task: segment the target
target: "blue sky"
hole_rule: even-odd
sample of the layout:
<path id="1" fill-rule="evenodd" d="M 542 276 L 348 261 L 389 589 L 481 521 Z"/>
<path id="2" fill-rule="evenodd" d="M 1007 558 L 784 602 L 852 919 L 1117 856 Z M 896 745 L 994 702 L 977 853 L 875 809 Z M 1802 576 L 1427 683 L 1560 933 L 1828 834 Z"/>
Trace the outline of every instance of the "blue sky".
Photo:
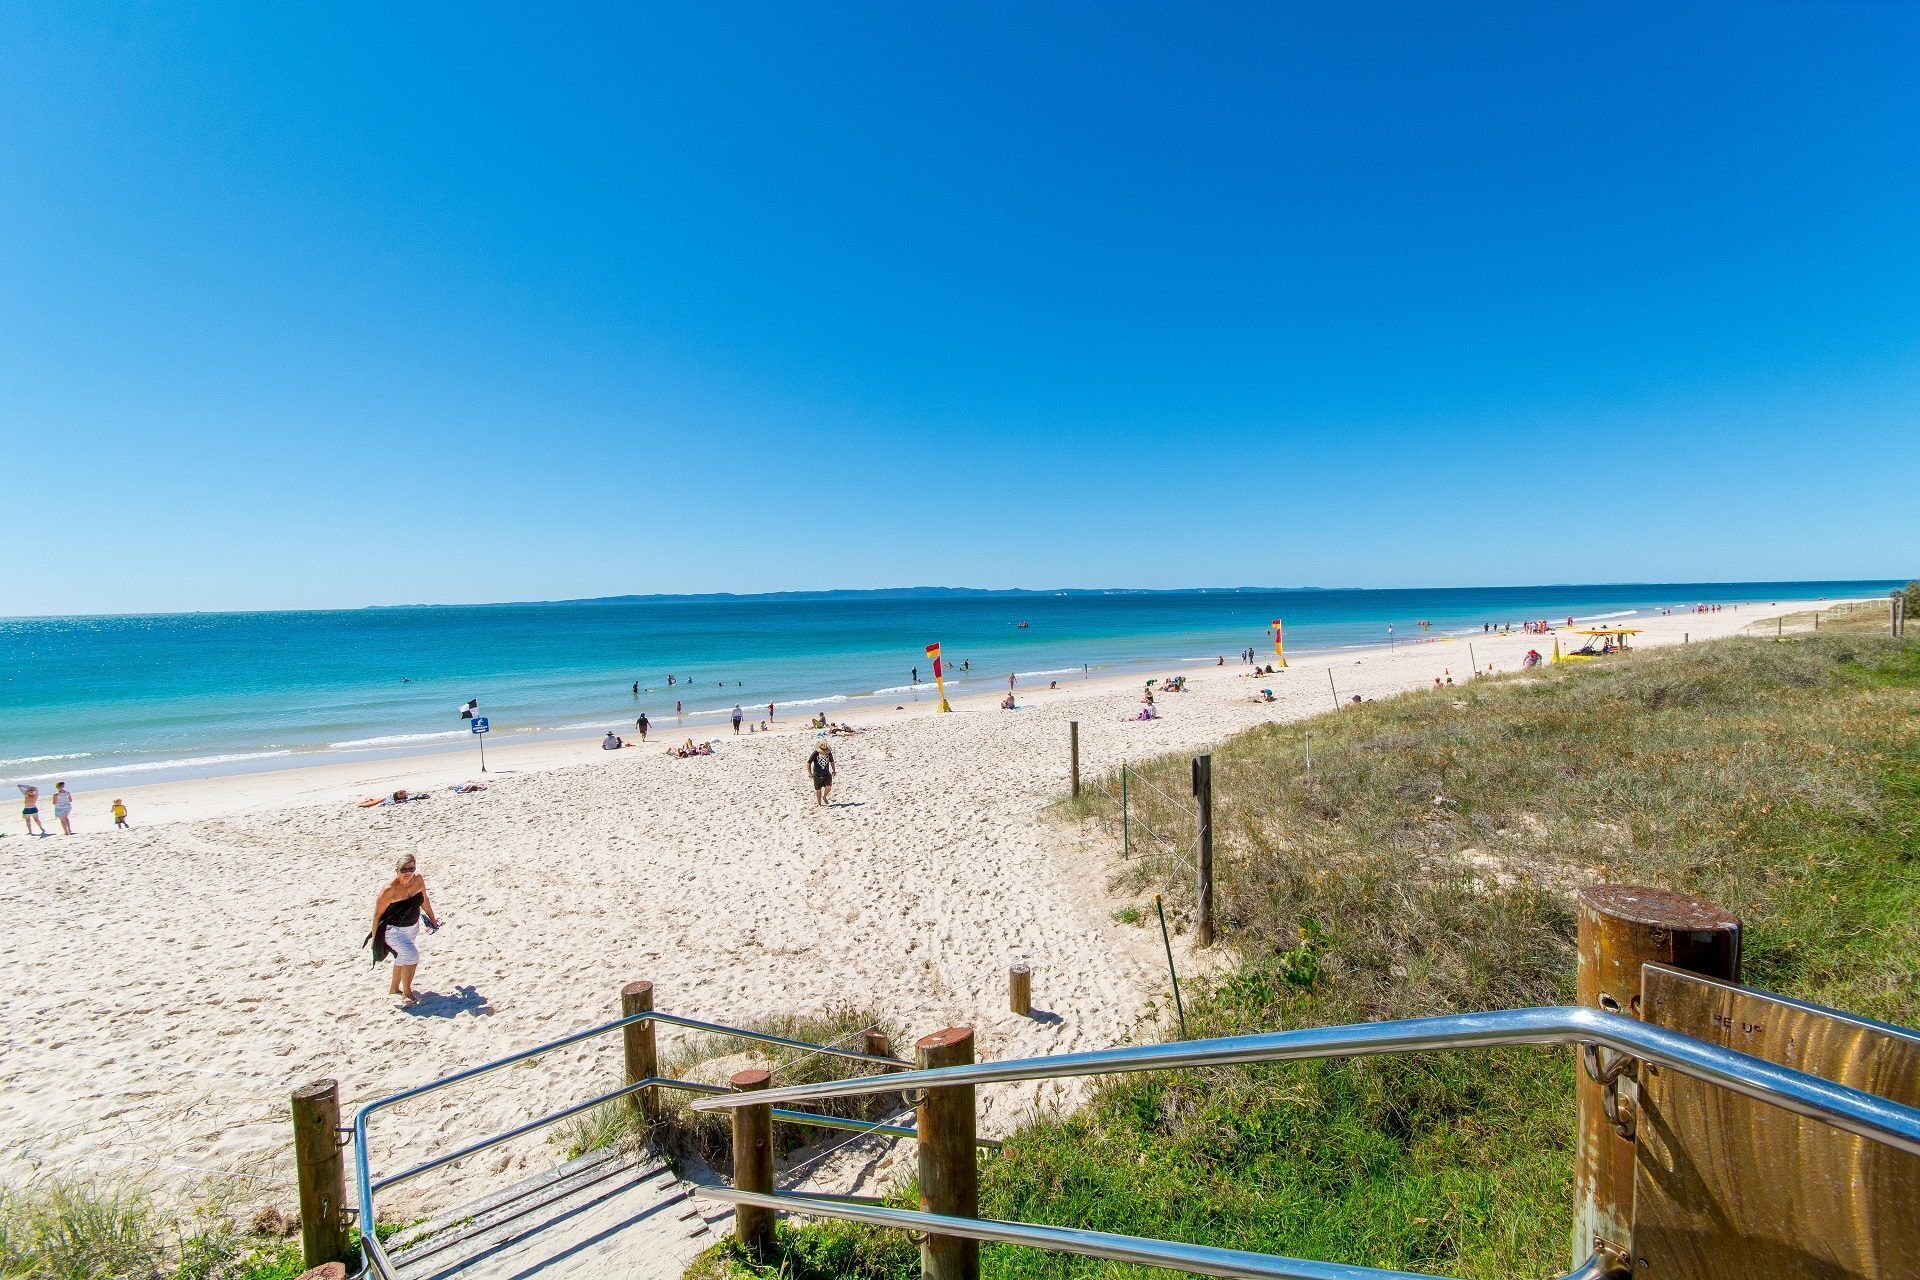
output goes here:
<path id="1" fill-rule="evenodd" d="M 991 586 L 1398 585 L 1907 575 L 1920 570 L 1920 119 L 1920 5 L 636 5 L 20 5 L 0 17 L 0 414 L 11 613 L 279 607 L 931 583 Z"/>

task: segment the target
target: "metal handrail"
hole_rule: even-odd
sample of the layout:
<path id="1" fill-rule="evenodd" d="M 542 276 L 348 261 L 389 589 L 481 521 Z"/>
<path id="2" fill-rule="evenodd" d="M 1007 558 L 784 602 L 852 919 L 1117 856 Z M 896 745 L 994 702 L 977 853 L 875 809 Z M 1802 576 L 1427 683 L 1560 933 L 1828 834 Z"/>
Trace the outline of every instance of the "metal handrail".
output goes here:
<path id="1" fill-rule="evenodd" d="M 902 1060 L 823 1045 L 652 1010 L 647 1010 L 573 1033 L 363 1104 L 355 1111 L 350 1128 L 354 1150 L 355 1187 L 360 1231 L 362 1264 L 358 1275 L 392 1276 L 392 1263 L 375 1231 L 374 1194 L 382 1190 L 652 1086 L 680 1088 L 695 1092 L 721 1088 L 655 1076 L 637 1081 L 579 1103 L 573 1104 L 375 1181 L 371 1175 L 367 1144 L 367 1121 L 376 1111 L 605 1034 L 647 1022 L 660 1022 L 719 1035 L 814 1052 L 853 1061 L 898 1068 L 912 1066 Z M 902 1126 L 874 1125 L 798 1111 L 776 1110 L 773 1115 L 790 1123 L 829 1128 L 866 1128 L 898 1137 L 917 1137 L 913 1130 Z"/>
<path id="2" fill-rule="evenodd" d="M 1170 1242 L 1106 1232 L 990 1219 L 961 1217 L 869 1205 L 819 1197 L 748 1192 L 729 1187 L 699 1187 L 694 1194 L 737 1204 L 854 1221 L 881 1227 L 1032 1247 L 1184 1272 L 1246 1280 L 1436 1280 L 1429 1274 L 1317 1261 L 1181 1242 Z M 1602 1280 L 1627 1274 L 1620 1263 L 1606 1254 L 1596 1253 L 1582 1265 L 1558 1280 Z"/>
<path id="3" fill-rule="evenodd" d="M 871 1092 L 1304 1059 L 1522 1045 L 1589 1044 L 1603 1046 L 1912 1154 L 1920 1154 L 1920 1112 L 1887 1099 L 1622 1015 L 1575 1005 L 1433 1017 L 1139 1046 L 911 1071 L 887 1075 L 884 1085 L 865 1079 L 828 1081 L 695 1101 L 696 1111 L 860 1095 Z"/>

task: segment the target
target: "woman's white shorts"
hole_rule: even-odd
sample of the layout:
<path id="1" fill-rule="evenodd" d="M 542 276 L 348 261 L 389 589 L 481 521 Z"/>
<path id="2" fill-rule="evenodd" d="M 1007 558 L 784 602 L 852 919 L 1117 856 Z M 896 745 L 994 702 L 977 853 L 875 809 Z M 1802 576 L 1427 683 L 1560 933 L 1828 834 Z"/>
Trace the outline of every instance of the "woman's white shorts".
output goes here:
<path id="1" fill-rule="evenodd" d="M 417 965 L 420 959 L 417 941 L 419 927 L 418 923 L 407 926 L 387 926 L 385 932 L 385 942 L 392 952 L 394 965 Z"/>

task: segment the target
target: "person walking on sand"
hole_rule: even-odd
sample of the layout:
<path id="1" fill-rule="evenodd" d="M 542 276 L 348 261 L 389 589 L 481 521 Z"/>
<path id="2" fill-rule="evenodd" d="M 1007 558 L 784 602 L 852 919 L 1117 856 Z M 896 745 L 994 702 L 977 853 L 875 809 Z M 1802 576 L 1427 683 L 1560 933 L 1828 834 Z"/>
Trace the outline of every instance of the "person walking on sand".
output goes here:
<path id="1" fill-rule="evenodd" d="M 64 781 L 58 781 L 53 798 L 54 813 L 65 835 L 72 835 L 71 816 L 73 802 L 73 796 L 67 789 Z"/>
<path id="2" fill-rule="evenodd" d="M 824 741 L 816 741 L 806 760 L 806 767 L 816 794 L 816 806 L 825 806 L 831 803 L 831 790 L 835 780 L 836 764 L 830 746 Z"/>
<path id="3" fill-rule="evenodd" d="M 767 708 L 768 720 L 772 722 L 775 718 L 775 704 L 770 701 Z"/>
<path id="4" fill-rule="evenodd" d="M 740 705 L 736 704 L 732 711 L 731 719 L 733 731 L 736 736 L 740 733 L 741 724 L 743 719 L 743 712 Z"/>
<path id="5" fill-rule="evenodd" d="M 417 998 L 413 990 L 413 979 L 419 963 L 418 936 L 420 921 L 424 914 L 429 931 L 438 930 L 439 923 L 413 855 L 405 855 L 398 862 L 394 879 L 382 890 L 376 901 L 369 938 L 373 945 L 373 960 L 376 965 L 391 954 L 393 963 L 389 995 L 399 994 L 407 1004 L 415 1003 Z"/>
<path id="6" fill-rule="evenodd" d="M 17 784 L 23 796 L 22 814 L 28 836 L 34 835 L 35 826 L 39 827 L 38 835 L 45 836 L 50 834 L 45 828 L 43 822 L 40 818 L 38 804 L 39 792 L 37 787 L 26 784 Z"/>
<path id="7" fill-rule="evenodd" d="M 128 811 L 122 800 L 116 798 L 112 806 L 112 815 L 115 827 L 121 829 L 130 829 L 128 819 Z"/>
<path id="8" fill-rule="evenodd" d="M 636 728 L 642 743 L 646 743 L 650 722 L 644 710 L 636 720 Z"/>

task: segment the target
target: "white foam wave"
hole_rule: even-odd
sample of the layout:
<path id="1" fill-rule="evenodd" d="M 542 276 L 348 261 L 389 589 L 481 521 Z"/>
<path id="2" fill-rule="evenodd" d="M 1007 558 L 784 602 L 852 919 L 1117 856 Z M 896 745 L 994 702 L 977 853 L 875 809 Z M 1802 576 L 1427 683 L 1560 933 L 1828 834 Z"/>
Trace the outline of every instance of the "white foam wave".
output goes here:
<path id="1" fill-rule="evenodd" d="M 1080 673 L 1084 671 L 1082 667 L 1066 668 L 1016 672 L 1016 676 L 1022 678 L 1029 678 Z"/>
<path id="2" fill-rule="evenodd" d="M 38 764 L 89 758 L 93 754 L 89 752 L 47 754 L 0 759 L 0 767 Z"/>
<path id="3" fill-rule="evenodd" d="M 267 751 L 232 753 L 120 764 L 64 772 L 68 779 L 111 774 L 115 775 L 144 773 L 175 769 L 196 769 L 249 761 L 293 756 L 295 752 L 290 749 L 276 749 Z"/>
<path id="4" fill-rule="evenodd" d="M 1580 615 L 1578 620 L 1585 621 L 1594 621 L 1635 616 L 1641 611 L 1629 609 L 1586 615 Z"/>
<path id="5" fill-rule="evenodd" d="M 472 736 L 468 729 L 422 733 L 386 735 L 328 743 L 326 748 L 343 750 L 402 745 L 411 743 L 436 740 L 451 740 Z"/>
<path id="6" fill-rule="evenodd" d="M 936 684 L 930 683 L 913 684 L 880 688 L 873 692 L 877 695 L 892 695 L 936 689 Z M 790 705 L 804 705 L 797 702 Z"/>

